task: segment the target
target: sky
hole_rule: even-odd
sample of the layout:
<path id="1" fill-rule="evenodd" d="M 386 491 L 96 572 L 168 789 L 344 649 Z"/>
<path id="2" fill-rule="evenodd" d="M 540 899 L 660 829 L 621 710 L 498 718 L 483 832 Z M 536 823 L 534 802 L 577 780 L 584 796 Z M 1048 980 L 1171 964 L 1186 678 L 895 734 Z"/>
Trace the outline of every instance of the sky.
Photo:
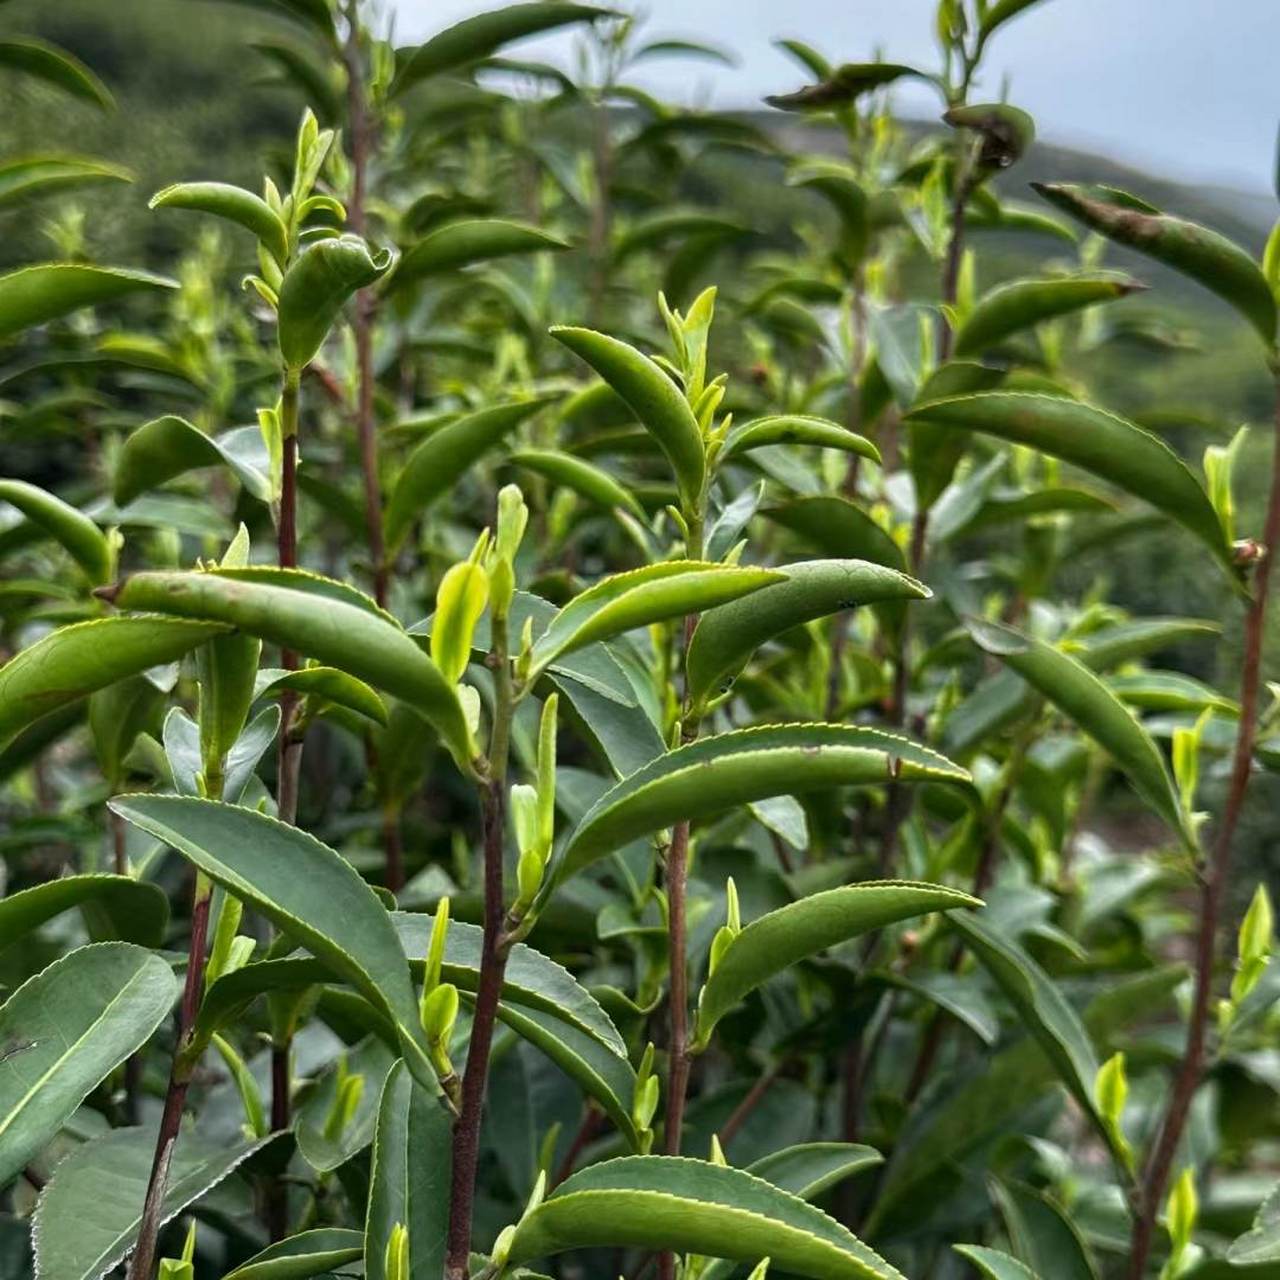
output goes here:
<path id="1" fill-rule="evenodd" d="M 1162 176 L 1263 192 L 1271 188 L 1280 105 L 1280 0 L 1042 0 L 994 37 L 984 63 L 983 96 L 998 98 L 1006 72 L 1010 75 L 1010 101 L 1031 112 L 1044 139 L 1093 151 Z M 770 42 L 783 36 L 804 39 L 835 61 L 866 61 L 880 49 L 887 60 L 934 66 L 937 56 L 931 36 L 935 0 L 643 0 L 647 34 L 701 38 L 733 52 L 739 61 L 735 70 L 680 58 L 650 62 L 630 78 L 674 101 L 730 108 L 756 105 L 764 95 L 798 87 L 805 75 Z M 499 5 L 497 0 L 383 0 L 394 11 L 398 42 L 417 41 L 468 15 Z M 568 63 L 571 36 L 525 40 L 519 52 Z M 920 88 L 898 92 L 903 113 L 922 117 L 936 111 L 935 100 Z"/>

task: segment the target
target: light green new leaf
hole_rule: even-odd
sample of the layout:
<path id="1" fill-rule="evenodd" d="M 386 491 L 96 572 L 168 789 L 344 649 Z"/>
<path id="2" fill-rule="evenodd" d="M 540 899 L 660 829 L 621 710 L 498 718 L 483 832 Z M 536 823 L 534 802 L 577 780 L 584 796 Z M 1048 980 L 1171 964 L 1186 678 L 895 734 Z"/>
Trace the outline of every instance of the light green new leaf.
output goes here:
<path id="1" fill-rule="evenodd" d="M 512 454 L 510 460 L 513 464 L 545 477 L 555 485 L 569 489 L 589 500 L 607 508 L 622 508 L 639 517 L 643 517 L 643 510 L 634 495 L 610 474 L 595 465 L 568 454 L 547 450 L 521 450 Z"/>
<path id="2" fill-rule="evenodd" d="M 101 943 L 77 948 L 22 984 L 0 1008 L 0 1185 L 6 1184 L 52 1139 L 90 1091 L 127 1057 L 139 1049 L 168 1015 L 178 992 L 178 983 L 166 962 L 142 948 L 125 943 Z"/>
<path id="3" fill-rule="evenodd" d="M 210 878 L 288 932 L 334 972 L 352 985 L 394 1024 L 405 1057 L 416 1078 L 434 1095 L 437 1086 L 427 1056 L 407 960 L 389 916 L 375 893 L 344 858 L 306 833 L 258 812 L 223 803 L 186 797 L 133 795 L 114 799 L 109 804 L 121 817 L 177 850 Z"/>
<path id="4" fill-rule="evenodd" d="M 283 220 L 261 197 L 241 187 L 220 182 L 188 182 L 168 186 L 154 195 L 149 203 L 150 208 L 181 208 L 206 213 L 235 223 L 251 231 L 268 250 L 277 263 L 283 266 L 288 257 L 288 234 Z"/>
<path id="5" fill-rule="evenodd" d="M 226 1274 L 223 1280 L 306 1280 L 310 1277 L 328 1274 L 361 1257 L 364 1249 L 364 1236 L 362 1232 L 344 1228 L 326 1227 L 305 1231 L 273 1244 Z"/>
<path id="6" fill-rule="evenodd" d="M 388 718 L 386 705 L 376 691 L 363 681 L 331 666 L 311 666 L 292 671 L 281 669 L 266 669 L 258 672 L 255 697 L 274 697 L 285 691 L 295 692 L 321 703 L 343 707 L 382 725 L 386 725 Z"/>
<path id="7" fill-rule="evenodd" d="M 93 585 L 99 585 L 107 581 L 112 571 L 112 553 L 106 536 L 89 517 L 63 500 L 36 485 L 16 479 L 0 479 L 0 501 L 14 506 L 65 548 L 81 567 Z"/>
<path id="8" fill-rule="evenodd" d="M 512 1243 L 511 1262 L 516 1264 L 578 1247 L 611 1246 L 677 1250 L 753 1263 L 767 1256 L 780 1272 L 826 1280 L 902 1280 L 899 1273 L 840 1224 L 802 1200 L 744 1171 L 680 1157 L 640 1156 L 611 1160 L 589 1167 L 570 1177 L 519 1223 Z"/>
<path id="9" fill-rule="evenodd" d="M 452 222 L 432 232 L 406 250 L 387 283 L 388 290 L 395 290 L 426 277 L 459 269 L 473 264 L 526 253 L 567 250 L 571 247 L 567 242 L 540 229 L 520 222 L 498 219 L 472 219 Z"/>
<path id="10" fill-rule="evenodd" d="M 119 166 L 93 159 L 69 155 L 43 154 L 19 157 L 0 162 L 0 208 L 6 208 L 27 200 L 70 189 L 107 182 L 130 182 L 134 179 L 130 171 Z"/>
<path id="11" fill-rule="evenodd" d="M 1096 231 L 1122 245 L 1145 254 L 1192 278 L 1238 309 L 1257 330 L 1269 347 L 1275 343 L 1277 324 L 1276 300 L 1262 271 L 1249 253 L 1221 234 L 1186 220 L 1138 206 L 1138 202 L 1119 203 L 1100 197 L 1088 188 L 1069 184 L 1031 184 L 1047 200 Z"/>
<path id="12" fill-rule="evenodd" d="M 724 950 L 700 997 L 694 1046 L 705 1048 L 718 1021 L 748 994 L 770 978 L 809 956 L 890 924 L 927 913 L 981 905 L 980 901 L 964 893 L 940 886 L 906 881 L 883 881 L 847 885 L 811 895 L 769 913 L 746 925 Z"/>
<path id="13" fill-rule="evenodd" d="M 274 570 L 213 570 L 183 573 L 146 572 L 130 576 L 114 590 L 117 607 L 206 619 L 228 624 L 339 669 L 404 701 L 436 728 L 460 765 L 465 766 L 473 754 L 469 729 L 455 691 L 419 646 L 393 621 L 353 589 L 312 574 Z"/>
<path id="14" fill-rule="evenodd" d="M 1012 281 L 996 288 L 980 298 L 955 335 L 954 352 L 958 358 L 976 357 L 1016 333 L 1049 319 L 1078 311 L 1100 303 L 1124 297 L 1144 287 L 1131 278 L 1103 274 L 1054 279 L 1028 279 Z"/>
<path id="15" fill-rule="evenodd" d="M 987 1247 L 974 1245 L 952 1245 L 953 1250 L 969 1260 L 987 1280 L 1038 1280 L 1037 1276 L 1021 1262 L 1007 1253 Z"/>
<path id="16" fill-rule="evenodd" d="M 113 96 L 99 78 L 77 58 L 67 51 L 41 40 L 28 38 L 0 40 L 0 66 L 39 79 L 103 110 L 110 110 L 115 106 Z"/>
<path id="17" fill-rule="evenodd" d="M 617 848 L 683 821 L 711 817 L 731 808 L 774 796 L 842 786 L 929 780 L 968 786 L 969 774 L 943 757 L 901 736 L 869 728 L 842 725 L 798 724 L 752 728 L 708 737 L 666 753 L 612 787 L 588 811 L 569 838 L 555 865 L 551 883 L 558 883 Z"/>
<path id="18" fill-rule="evenodd" d="M 981 649 L 997 657 L 1058 708 L 1109 753 L 1149 805 L 1180 835 L 1190 850 L 1196 848 L 1196 838 L 1164 758 L 1152 738 L 1101 679 L 1078 660 L 1047 643 L 1000 624 L 974 620 L 969 623 L 970 634 Z"/>
<path id="19" fill-rule="evenodd" d="M 110 617 L 59 627 L 0 666 L 0 744 L 7 741 L 21 730 L 50 713 L 116 681 L 178 659 L 203 642 L 227 629 L 218 623 L 174 619 Z"/>
<path id="20" fill-rule="evenodd" d="M 613 337 L 584 328 L 554 326 L 550 334 L 589 364 L 631 409 L 643 426 L 653 435 L 669 459 L 684 501 L 691 507 L 699 500 L 706 480 L 706 462 L 701 430 L 683 393 L 662 368 L 643 353 Z"/>
<path id="21" fill-rule="evenodd" d="M 592 21 L 611 14 L 613 10 L 558 0 L 551 2 L 536 2 L 515 4 L 469 17 L 438 33 L 414 50 L 400 70 L 392 87 L 392 93 L 401 93 L 424 79 L 487 57 L 512 41 L 568 25 Z"/>
<path id="22" fill-rule="evenodd" d="M 828 419 L 805 415 L 774 415 L 750 421 L 733 429 L 727 437 L 721 457 L 725 460 L 757 448 L 781 444 L 804 444 L 840 450 L 880 463 L 881 457 L 878 448 L 869 440 Z"/>
<path id="23" fill-rule="evenodd" d="M 666 561 L 606 577 L 574 598 L 556 613 L 533 647 L 533 671 L 539 672 L 567 654 L 639 627 L 700 612 L 753 593 L 770 584 L 783 581 L 784 575 L 776 570 L 725 565 L 704 561 Z"/>
<path id="24" fill-rule="evenodd" d="M 96 306 L 130 294 L 148 290 L 178 288 L 177 281 L 142 271 L 71 263 L 49 263 L 25 267 L 0 276 L 0 337 L 8 337 L 30 327 L 42 324 L 87 306 Z"/>
<path id="25" fill-rule="evenodd" d="M 397 1061 L 386 1076 L 379 1105 L 374 1138 L 363 1254 L 366 1280 L 439 1280 L 443 1269 L 449 1210 L 452 1158 L 450 1117 L 443 1107 L 417 1085 L 401 1060 Z M 396 1225 L 408 1228 L 409 1256 L 407 1273 L 392 1277 L 386 1270 L 387 1244 Z"/>
<path id="26" fill-rule="evenodd" d="M 411 526 L 439 498 L 450 491 L 468 468 L 521 424 L 551 402 L 544 398 L 500 405 L 470 414 L 449 423 L 433 432 L 410 454 L 390 494 L 383 518 L 388 547 L 394 550 L 402 543 Z"/>
<path id="27" fill-rule="evenodd" d="M 689 698 L 696 706 L 735 679 L 759 646 L 792 627 L 854 607 L 892 600 L 926 599 L 930 594 L 926 587 L 896 570 L 861 560 L 813 560 L 783 567 L 785 578 L 749 596 L 703 613 L 690 641 L 686 662 Z"/>
<path id="28" fill-rule="evenodd" d="M 264 502 L 271 498 L 271 480 L 266 472 L 251 465 L 239 452 L 227 447 L 228 442 L 208 435 L 184 419 L 175 415 L 165 415 L 141 425 L 127 437 L 118 455 L 112 495 L 116 504 L 123 507 L 145 492 L 191 470 L 220 465 L 226 465 L 253 496 Z"/>
<path id="29" fill-rule="evenodd" d="M 1065 1086 L 1106 1139 L 1106 1127 L 1098 1112 L 1093 1090 L 1099 1062 L 1085 1027 L 1056 984 L 1016 942 L 991 930 L 975 916 L 959 914 L 948 917 L 948 923 L 957 931 L 1012 1004 L 1026 1028 L 1053 1065 Z"/>
<path id="30" fill-rule="evenodd" d="M 61 1160 L 40 1198 L 32 1225 L 37 1274 L 44 1280 L 98 1280 L 122 1261 L 135 1244 L 156 1144 L 154 1128 L 117 1128 L 85 1143 Z M 159 1220 L 162 1227 L 269 1144 L 277 1143 L 283 1135 L 242 1142 L 213 1141 L 184 1127 L 175 1146 Z"/>
<path id="31" fill-rule="evenodd" d="M 91 873 L 65 876 L 19 891 L 0 900 L 0 952 L 48 920 L 74 907 L 81 907 L 94 934 L 157 949 L 161 945 L 169 916 L 168 898 L 159 886 L 118 875 Z"/>
<path id="32" fill-rule="evenodd" d="M 1171 449 L 1155 435 L 1111 413 L 1069 399 L 1033 393 L 990 391 L 928 402 L 911 409 L 903 420 L 950 429 L 982 432 L 1047 453 L 1090 472 L 1157 508 L 1202 539 L 1238 586 L 1238 575 L 1217 515 L 1202 485 Z"/>
<path id="33" fill-rule="evenodd" d="M 314 243 L 296 258 L 285 273 L 279 292 L 278 337 L 280 350 L 289 369 L 302 370 L 317 354 L 349 298 L 358 290 L 373 284 L 385 274 L 392 264 L 393 256 L 390 250 L 372 252 L 364 240 L 355 235 L 343 235 Z"/>

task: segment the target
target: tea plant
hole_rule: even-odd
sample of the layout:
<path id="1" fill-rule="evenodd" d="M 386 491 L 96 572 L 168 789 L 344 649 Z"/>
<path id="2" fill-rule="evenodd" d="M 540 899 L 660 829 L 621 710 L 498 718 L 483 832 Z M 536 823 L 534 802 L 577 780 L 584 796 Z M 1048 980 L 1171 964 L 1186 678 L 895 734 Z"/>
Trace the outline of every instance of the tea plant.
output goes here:
<path id="1" fill-rule="evenodd" d="M 721 1280 L 737 1271 L 842 1280 L 978 1272 L 995 1280 L 1265 1274 L 1276 1266 L 1273 908 L 1231 869 L 1251 782 L 1280 761 L 1280 702 L 1262 697 L 1272 547 L 1280 540 L 1280 448 L 1261 524 L 1238 498 L 1240 459 L 1265 453 L 1247 429 L 1214 438 L 1197 472 L 1157 433 L 1092 403 L 1099 354 L 1165 331 L 1127 310 L 1142 282 L 1103 263 L 1116 245 L 1217 293 L 1279 392 L 1280 222 L 1261 263 L 1232 241 L 1115 188 L 1038 183 L 1038 205 L 1008 197 L 1035 126 L 1011 101 L 980 101 L 987 47 L 1036 0 L 940 0 L 937 67 L 830 62 L 815 47 L 784 40 L 809 82 L 771 98 L 768 124 L 663 104 L 628 81 L 646 58 L 727 56 L 590 4 L 523 3 L 477 15 L 403 50 L 359 0 L 250 0 L 280 31 L 259 49 L 301 101 L 297 137 L 253 191 L 198 171 L 151 196 L 152 217 L 192 228 L 175 279 L 76 259 L 0 275 L 6 394 L 27 433 L 63 413 L 86 441 L 78 475 L 0 480 L 13 519 L 0 533 L 0 782 L 7 825 L 0 931 L 8 993 L 0 1009 L 0 1253 L 5 1275 L 90 1280 L 106 1275 L 485 1280 L 542 1273 Z M 1090 556 L 1124 557 L 1136 528 L 1220 583 L 1235 620 L 1133 615 L 1077 573 Z M 762 233 L 704 177 L 741 156 L 813 203 L 788 236 Z M 3 165 L 0 203 L 128 174 L 47 156 Z M 93 74 L 55 48 L 0 40 L 0 65 L 108 105 Z M 943 126 L 918 137 L 893 116 L 893 84 L 907 77 L 936 88 Z M 578 42 L 574 72 L 508 55 L 515 40 L 567 27 Z M 1047 255 L 1033 272 L 987 286 L 990 233 Z M 1222 691 L 1161 658 L 1229 648 L 1240 687 Z"/>

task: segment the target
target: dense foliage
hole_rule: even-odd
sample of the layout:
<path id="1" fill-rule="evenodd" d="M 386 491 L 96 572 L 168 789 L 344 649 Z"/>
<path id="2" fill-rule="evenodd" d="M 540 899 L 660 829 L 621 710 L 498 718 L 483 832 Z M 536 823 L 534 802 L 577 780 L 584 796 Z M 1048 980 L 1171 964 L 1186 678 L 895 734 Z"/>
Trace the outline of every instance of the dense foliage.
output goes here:
<path id="1" fill-rule="evenodd" d="M 1280 232 L 1260 260 L 1233 240 L 1112 186 L 1036 181 L 1034 201 L 1009 194 L 1035 133 L 1025 112 L 981 94 L 986 47 L 1038 0 L 939 0 L 936 67 L 840 62 L 790 40 L 798 81 L 767 100 L 784 127 L 660 103 L 633 82 L 647 59 L 726 57 L 601 7 L 552 0 L 488 11 L 403 49 L 359 0 L 243 0 L 300 126 L 257 186 L 234 183 L 275 125 L 226 104 L 244 153 L 146 193 L 171 275 L 96 260 L 87 226 L 99 191 L 138 189 L 117 163 L 53 151 L 0 156 L 0 209 L 46 222 L 60 256 L 0 273 L 6 458 L 0 489 L 0 982 L 0 1277 L 282 1280 L 361 1273 L 373 1280 L 493 1280 L 524 1275 L 850 1280 L 981 1274 L 994 1280 L 1270 1276 L 1280 1268 L 1274 927 L 1267 889 L 1231 872 L 1247 804 L 1280 765 L 1280 702 L 1263 682 L 1270 549 L 1280 538 L 1280 449 L 1122 385 L 1135 354 L 1173 380 L 1188 351 L 1187 309 L 1161 310 L 1171 277 L 1236 318 L 1234 358 L 1250 365 L 1225 417 L 1276 378 Z M 115 107 L 99 74 L 45 37 L 5 34 L 0 74 L 94 113 Z M 1210 618 L 1123 608 L 1151 531 Z M 923 134 L 893 117 L 894 84 L 910 77 L 937 89 L 943 123 Z M 566 28 L 577 42 L 573 71 L 521 59 L 513 42 Z M 788 227 L 769 190 L 723 189 L 766 157 L 805 214 Z M 1156 287 L 1106 264 L 1150 262 Z"/>

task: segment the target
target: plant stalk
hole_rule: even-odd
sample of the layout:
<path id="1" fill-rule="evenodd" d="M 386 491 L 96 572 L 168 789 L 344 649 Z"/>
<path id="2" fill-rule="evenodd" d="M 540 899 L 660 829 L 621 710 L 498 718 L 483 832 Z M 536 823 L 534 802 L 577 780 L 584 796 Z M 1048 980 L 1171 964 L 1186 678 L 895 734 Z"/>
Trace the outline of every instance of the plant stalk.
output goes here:
<path id="1" fill-rule="evenodd" d="M 1257 731 L 1259 694 L 1273 552 L 1280 540 L 1280 373 L 1278 369 L 1270 488 L 1263 532 L 1263 547 L 1254 578 L 1252 598 L 1246 615 L 1240 693 L 1240 715 L 1226 803 L 1209 858 L 1201 868 L 1201 892 L 1195 954 L 1195 987 L 1185 1049 L 1158 1135 L 1147 1162 L 1134 1217 L 1127 1274 L 1130 1280 L 1141 1280 L 1145 1272 L 1157 1218 L 1173 1162 L 1204 1067 L 1206 1040 L 1212 1007 L 1215 952 L 1234 839 L 1251 778 L 1253 752 Z"/>

